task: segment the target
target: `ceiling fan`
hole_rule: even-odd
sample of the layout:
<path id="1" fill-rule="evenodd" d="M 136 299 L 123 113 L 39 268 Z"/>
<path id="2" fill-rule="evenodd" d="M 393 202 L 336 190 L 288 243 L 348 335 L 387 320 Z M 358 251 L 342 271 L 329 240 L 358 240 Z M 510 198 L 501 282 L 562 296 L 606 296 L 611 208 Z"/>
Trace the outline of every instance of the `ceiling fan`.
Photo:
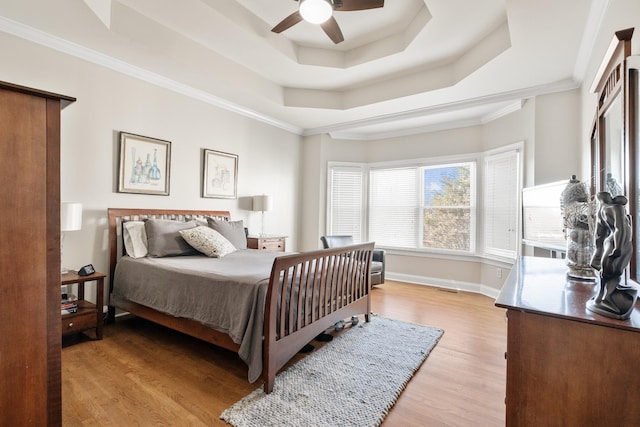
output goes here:
<path id="1" fill-rule="evenodd" d="M 384 0 L 294 0 L 299 2 L 299 9 L 284 19 L 274 27 L 271 31 L 275 33 L 281 33 L 296 24 L 304 20 L 314 24 L 319 24 L 330 39 L 336 44 L 345 40 L 338 24 L 333 15 L 333 11 L 357 11 L 384 7 Z"/>

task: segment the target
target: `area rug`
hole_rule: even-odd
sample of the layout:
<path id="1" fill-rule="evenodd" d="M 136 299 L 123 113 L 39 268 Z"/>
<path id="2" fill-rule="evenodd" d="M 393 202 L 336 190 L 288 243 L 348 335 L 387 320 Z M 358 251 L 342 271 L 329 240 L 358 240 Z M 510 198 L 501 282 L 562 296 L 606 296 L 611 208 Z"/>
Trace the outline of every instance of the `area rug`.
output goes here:
<path id="1" fill-rule="evenodd" d="M 235 427 L 296 426 L 302 427 L 315 426 L 367 427 L 380 425 L 408 382 L 435 346 L 444 330 L 373 316 L 370 323 L 362 322 L 336 337 L 333 341 L 318 349 L 276 376 L 274 391 L 266 395 L 262 386 L 224 411 L 219 417 Z"/>

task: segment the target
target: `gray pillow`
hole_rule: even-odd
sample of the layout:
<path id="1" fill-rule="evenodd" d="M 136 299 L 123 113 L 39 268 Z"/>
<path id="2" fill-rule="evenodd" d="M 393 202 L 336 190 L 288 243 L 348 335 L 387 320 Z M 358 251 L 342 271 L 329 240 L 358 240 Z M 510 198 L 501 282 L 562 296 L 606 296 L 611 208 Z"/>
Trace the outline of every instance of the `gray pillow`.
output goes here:
<path id="1" fill-rule="evenodd" d="M 147 235 L 148 251 L 148 255 L 152 257 L 160 257 L 198 254 L 198 252 L 184 240 L 179 231 L 196 227 L 196 221 L 190 221 L 186 222 L 182 221 L 153 219 L 150 219 L 145 222 L 145 230 Z"/>
<path id="2" fill-rule="evenodd" d="M 242 220 L 234 221 L 219 220 L 214 218 L 209 217 L 207 219 L 209 227 L 215 230 L 228 240 L 237 249 L 247 249 L 247 241 Z"/>

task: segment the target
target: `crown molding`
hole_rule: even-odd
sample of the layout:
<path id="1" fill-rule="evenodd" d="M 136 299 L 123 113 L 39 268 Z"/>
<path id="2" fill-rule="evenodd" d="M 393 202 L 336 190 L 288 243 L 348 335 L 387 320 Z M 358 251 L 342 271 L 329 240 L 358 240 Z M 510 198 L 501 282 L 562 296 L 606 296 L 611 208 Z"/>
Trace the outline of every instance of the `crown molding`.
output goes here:
<path id="1" fill-rule="evenodd" d="M 285 122 L 278 120 L 193 87 L 136 66 L 123 61 L 26 25 L 0 16 L 0 31 L 46 47 L 84 60 L 177 93 L 256 120 L 295 134 L 302 134 L 303 129 Z"/>

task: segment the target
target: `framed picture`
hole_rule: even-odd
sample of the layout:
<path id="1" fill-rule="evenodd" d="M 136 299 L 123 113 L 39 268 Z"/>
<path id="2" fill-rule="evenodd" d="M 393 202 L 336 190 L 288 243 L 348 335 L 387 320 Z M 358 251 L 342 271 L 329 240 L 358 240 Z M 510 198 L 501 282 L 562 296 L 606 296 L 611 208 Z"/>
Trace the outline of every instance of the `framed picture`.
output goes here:
<path id="1" fill-rule="evenodd" d="M 203 181 L 203 198 L 237 198 L 237 180 L 238 156 L 233 154 L 226 153 L 205 149 L 204 154 Z"/>
<path id="2" fill-rule="evenodd" d="M 170 156 L 171 142 L 133 134 L 120 132 L 120 147 L 119 180 L 118 191 L 122 193 L 131 193 L 155 195 L 169 195 L 170 173 Z"/>

